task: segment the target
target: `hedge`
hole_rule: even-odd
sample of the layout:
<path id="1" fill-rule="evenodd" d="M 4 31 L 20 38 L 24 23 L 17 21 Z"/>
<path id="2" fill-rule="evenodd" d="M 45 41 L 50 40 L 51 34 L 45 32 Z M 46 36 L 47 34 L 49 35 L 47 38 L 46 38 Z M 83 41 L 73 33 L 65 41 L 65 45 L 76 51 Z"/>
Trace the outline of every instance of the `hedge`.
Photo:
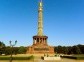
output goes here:
<path id="1" fill-rule="evenodd" d="M 80 60 L 84 60 L 84 56 L 60 56 L 63 58 L 75 59 Z"/>
<path id="2" fill-rule="evenodd" d="M 12 60 L 31 60 L 35 57 L 33 56 L 30 56 L 26 57 L 12 57 Z M 10 57 L 2 56 L 1 58 L 0 56 L 0 60 L 10 60 Z"/>

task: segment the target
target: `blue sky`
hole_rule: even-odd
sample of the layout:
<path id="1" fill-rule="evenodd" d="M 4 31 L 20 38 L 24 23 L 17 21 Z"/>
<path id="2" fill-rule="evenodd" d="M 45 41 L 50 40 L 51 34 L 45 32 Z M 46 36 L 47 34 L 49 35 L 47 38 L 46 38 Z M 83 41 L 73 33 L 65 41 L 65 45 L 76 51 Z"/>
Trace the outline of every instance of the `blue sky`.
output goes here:
<path id="1" fill-rule="evenodd" d="M 60 45 L 67 46 L 80 44 L 84 44 L 84 0 L 43 0 L 43 13 L 44 29 L 44 34 L 48 36 L 48 44 L 51 45 L 56 46 Z M 32 45 L 33 41 L 32 36 L 36 35 L 37 33 L 37 28 L 38 12 L 38 4 L 39 0 L 0 0 L 0 41 L 3 41 L 7 46 L 9 45 L 9 41 L 12 40 L 14 44 L 15 39 L 16 40 L 18 41 L 16 46 L 27 46 Z"/>

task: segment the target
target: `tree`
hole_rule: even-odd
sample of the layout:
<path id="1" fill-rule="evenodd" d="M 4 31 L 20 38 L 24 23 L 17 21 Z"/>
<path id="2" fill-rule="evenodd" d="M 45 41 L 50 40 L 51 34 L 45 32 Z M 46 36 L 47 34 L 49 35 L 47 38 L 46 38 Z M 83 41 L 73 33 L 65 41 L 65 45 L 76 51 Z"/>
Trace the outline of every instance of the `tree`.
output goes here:
<path id="1" fill-rule="evenodd" d="M 62 46 L 59 45 L 57 48 L 57 53 L 63 53 L 63 49 Z"/>
<path id="2" fill-rule="evenodd" d="M 81 54 L 81 50 L 80 49 L 77 45 L 76 48 L 77 49 L 76 52 L 77 54 Z"/>
<path id="3" fill-rule="evenodd" d="M 13 47 L 13 52 L 12 53 L 16 55 L 17 54 L 18 54 L 19 47 Z"/>
<path id="4" fill-rule="evenodd" d="M 72 49 L 73 53 L 76 54 L 81 54 L 81 51 L 79 47 L 77 46 L 73 46 Z"/>
<path id="5" fill-rule="evenodd" d="M 69 50 L 67 49 L 69 48 L 64 46 L 62 47 L 63 51 L 64 54 L 68 54 Z"/>
<path id="6" fill-rule="evenodd" d="M 62 46 L 57 46 L 59 47 L 54 47 L 54 51 L 58 53 L 68 54 L 67 53 L 69 52 L 68 47 Z"/>
<path id="7" fill-rule="evenodd" d="M 78 44 L 77 46 L 80 48 L 81 54 L 84 54 L 84 45 Z"/>
<path id="8" fill-rule="evenodd" d="M 20 46 L 18 52 L 20 54 L 22 54 L 26 53 L 26 48 L 24 46 Z"/>
<path id="9" fill-rule="evenodd" d="M 5 47 L 4 53 L 7 55 L 10 55 L 11 54 L 11 50 L 10 46 L 6 46 L 8 47 Z"/>
<path id="10" fill-rule="evenodd" d="M 5 44 L 4 43 L 0 41 L 0 48 L 6 47 L 5 46 Z"/>
<path id="11" fill-rule="evenodd" d="M 4 43 L 0 41 L 0 55 L 3 54 L 4 54 L 5 46 L 5 44 Z"/>
<path id="12" fill-rule="evenodd" d="M 72 46 L 68 46 L 67 49 L 68 47 L 68 54 L 73 54 L 72 50 Z"/>

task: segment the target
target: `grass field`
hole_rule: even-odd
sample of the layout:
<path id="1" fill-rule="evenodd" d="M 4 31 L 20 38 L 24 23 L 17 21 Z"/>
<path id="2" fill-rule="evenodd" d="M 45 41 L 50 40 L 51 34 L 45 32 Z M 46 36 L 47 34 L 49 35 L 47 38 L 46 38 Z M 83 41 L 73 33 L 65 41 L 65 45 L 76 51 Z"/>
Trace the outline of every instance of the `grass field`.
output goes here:
<path id="1" fill-rule="evenodd" d="M 12 58 L 12 60 L 33 60 L 34 58 L 34 56 L 30 55 L 32 56 L 23 56 L 13 55 Z M 0 56 L 0 60 L 10 60 L 10 56 Z"/>
<path id="2" fill-rule="evenodd" d="M 12 61 L 13 62 L 84 62 L 84 60 L 77 60 L 73 59 L 63 58 L 61 60 L 53 61 L 46 61 L 41 59 L 41 55 L 37 55 L 37 53 L 32 60 L 28 60 L 27 58 L 27 60 L 23 58 L 27 57 L 26 58 L 31 56 L 32 55 L 24 54 L 20 54 L 16 55 L 13 55 L 13 57 L 17 58 Z M 10 58 L 10 56 L 0 56 L 0 58 L 3 57 L 9 57 L 9 59 L 5 60 L 0 60 L 0 62 L 9 62 Z M 74 57 L 84 57 L 84 55 L 71 55 Z M 21 60 L 18 60 L 18 56 L 19 58 Z"/>

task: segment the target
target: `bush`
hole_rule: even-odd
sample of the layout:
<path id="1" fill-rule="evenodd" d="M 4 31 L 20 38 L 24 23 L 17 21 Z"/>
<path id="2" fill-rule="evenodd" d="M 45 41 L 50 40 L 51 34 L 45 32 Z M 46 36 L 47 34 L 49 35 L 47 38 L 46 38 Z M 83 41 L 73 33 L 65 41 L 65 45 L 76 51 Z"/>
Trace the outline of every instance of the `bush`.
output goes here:
<path id="1" fill-rule="evenodd" d="M 34 56 L 30 56 L 26 57 L 12 57 L 12 60 L 30 60 L 34 59 Z M 6 56 L 2 56 L 1 55 L 0 60 L 10 60 L 10 57 L 8 56 L 4 57 Z"/>
<path id="2" fill-rule="evenodd" d="M 4 56 L 0 57 L 0 60 L 9 60 L 11 58 L 9 57 L 2 57 Z"/>
<path id="3" fill-rule="evenodd" d="M 82 59 L 83 61 L 84 57 L 84 56 L 62 56 L 62 58 L 66 58 L 73 59 L 81 60 Z"/>

